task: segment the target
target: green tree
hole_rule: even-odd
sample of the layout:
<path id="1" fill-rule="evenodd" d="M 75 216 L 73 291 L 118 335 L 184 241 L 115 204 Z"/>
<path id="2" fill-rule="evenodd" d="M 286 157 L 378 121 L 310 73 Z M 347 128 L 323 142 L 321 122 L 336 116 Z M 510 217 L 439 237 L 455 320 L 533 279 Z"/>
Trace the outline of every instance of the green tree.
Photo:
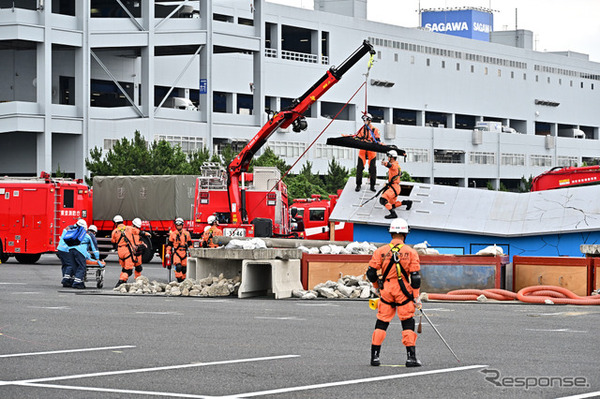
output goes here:
<path id="1" fill-rule="evenodd" d="M 321 186 L 323 185 L 323 181 L 318 174 L 313 174 L 312 169 L 312 165 L 313 165 L 310 161 L 306 161 L 301 170 L 298 176 L 304 176 L 308 182 L 309 182 L 314 185 Z"/>
<path id="2" fill-rule="evenodd" d="M 349 173 L 347 169 L 343 167 L 333 158 L 329 163 L 328 168 L 328 174 L 324 177 L 325 185 L 325 189 L 331 194 L 336 194 L 338 189 L 343 189 L 349 177 Z"/>
<path id="3" fill-rule="evenodd" d="M 179 145 L 173 146 L 165 140 L 152 142 L 149 152 L 150 156 L 149 161 L 149 173 L 159 175 L 178 175 L 191 173 L 191 169 L 186 156 Z"/>
<path id="4" fill-rule="evenodd" d="M 314 194 L 319 194 L 323 198 L 328 198 L 328 194 L 322 185 L 317 185 L 310 182 L 306 175 L 302 174 L 289 178 L 286 183 L 288 187 L 288 196 L 290 203 L 295 199 L 300 198 L 308 198 Z"/>
<path id="5" fill-rule="evenodd" d="M 531 189 L 533 181 L 533 177 L 531 174 L 530 176 L 527 180 L 524 176 L 522 176 L 519 189 L 519 192 L 527 192 L 531 191 Z"/>
<path id="6" fill-rule="evenodd" d="M 188 154 L 187 157 L 189 165 L 189 174 L 200 174 L 201 166 L 210 159 L 210 155 L 208 150 L 205 146 L 202 149 Z"/>

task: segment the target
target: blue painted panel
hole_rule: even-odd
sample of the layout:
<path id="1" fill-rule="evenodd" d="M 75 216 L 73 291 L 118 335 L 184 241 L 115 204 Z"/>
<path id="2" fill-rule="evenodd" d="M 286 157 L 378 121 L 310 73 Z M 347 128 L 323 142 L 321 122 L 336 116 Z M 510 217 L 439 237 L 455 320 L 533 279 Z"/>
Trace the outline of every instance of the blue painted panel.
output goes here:
<path id="1" fill-rule="evenodd" d="M 517 237 L 503 237 L 420 230 L 412 228 L 410 233 L 407 237 L 407 244 L 415 244 L 427 241 L 431 247 L 450 248 L 455 251 L 461 248 L 465 254 L 474 254 L 486 246 L 496 244 L 502 246 L 504 253 L 511 257 L 515 255 L 526 256 L 560 256 L 581 257 L 585 256 L 579 250 L 581 244 L 600 244 L 600 232 L 557 234 Z M 391 237 L 386 227 L 369 225 L 354 224 L 354 241 L 389 242 Z"/>

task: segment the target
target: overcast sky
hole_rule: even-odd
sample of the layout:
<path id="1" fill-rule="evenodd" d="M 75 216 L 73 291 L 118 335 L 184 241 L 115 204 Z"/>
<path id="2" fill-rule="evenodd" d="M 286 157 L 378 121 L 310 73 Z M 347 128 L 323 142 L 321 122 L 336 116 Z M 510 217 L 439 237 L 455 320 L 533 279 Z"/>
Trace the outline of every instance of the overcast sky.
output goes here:
<path id="1" fill-rule="evenodd" d="M 534 49 L 538 51 L 560 51 L 569 50 L 589 54 L 592 61 L 600 62 L 600 0 L 368 0 L 368 19 L 408 27 L 416 27 L 419 23 L 418 13 L 419 3 L 422 9 L 430 8 L 472 6 L 490 8 L 496 11 L 494 15 L 494 31 L 515 29 L 515 9 L 517 9 L 517 18 L 518 28 L 530 30 L 534 33 Z M 312 9 L 314 4 L 312 0 L 268 0 L 266 1 Z"/>

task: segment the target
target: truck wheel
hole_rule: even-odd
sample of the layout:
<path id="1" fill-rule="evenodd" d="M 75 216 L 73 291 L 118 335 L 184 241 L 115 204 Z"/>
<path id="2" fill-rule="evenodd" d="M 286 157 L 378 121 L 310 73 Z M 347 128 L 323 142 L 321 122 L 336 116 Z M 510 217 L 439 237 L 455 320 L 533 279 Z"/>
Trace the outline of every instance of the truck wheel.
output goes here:
<path id="1" fill-rule="evenodd" d="M 4 254 L 2 240 L 0 240 L 0 261 L 1 263 L 5 263 L 8 261 L 9 257 L 9 255 L 5 253 Z"/>
<path id="2" fill-rule="evenodd" d="M 42 254 L 15 254 L 15 258 L 19 263 L 24 264 L 31 264 L 35 263 L 40 259 L 41 255 Z"/>
<path id="3" fill-rule="evenodd" d="M 147 263 L 148 263 L 153 259 L 154 255 L 154 251 L 151 240 L 150 238 L 146 236 L 142 236 L 141 239 L 147 246 L 142 255 L 142 263 L 146 264 Z"/>

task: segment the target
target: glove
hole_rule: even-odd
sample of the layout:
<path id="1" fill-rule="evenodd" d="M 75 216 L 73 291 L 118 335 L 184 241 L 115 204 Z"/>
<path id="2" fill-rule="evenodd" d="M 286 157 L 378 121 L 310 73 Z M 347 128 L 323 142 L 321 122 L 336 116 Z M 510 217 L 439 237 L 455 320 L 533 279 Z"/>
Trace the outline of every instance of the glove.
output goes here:
<path id="1" fill-rule="evenodd" d="M 420 310 L 422 309 L 422 305 L 421 298 L 420 296 L 416 298 L 415 299 L 415 307 Z"/>

